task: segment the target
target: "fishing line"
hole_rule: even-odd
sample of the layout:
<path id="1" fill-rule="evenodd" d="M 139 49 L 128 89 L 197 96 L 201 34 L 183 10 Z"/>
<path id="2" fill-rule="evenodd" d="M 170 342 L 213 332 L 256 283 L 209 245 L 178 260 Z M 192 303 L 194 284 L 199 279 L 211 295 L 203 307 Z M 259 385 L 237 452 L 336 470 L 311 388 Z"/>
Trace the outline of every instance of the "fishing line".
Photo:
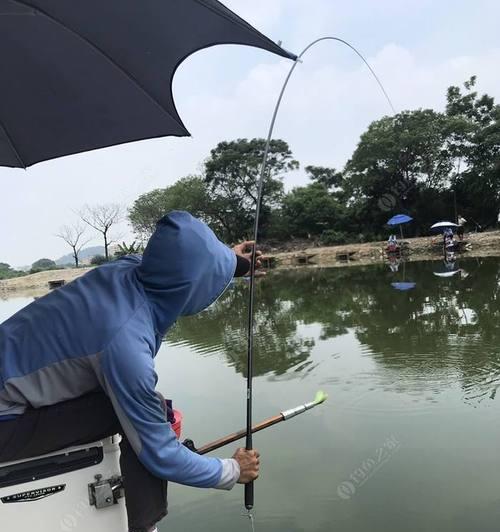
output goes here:
<path id="1" fill-rule="evenodd" d="M 246 514 L 242 514 L 249 519 L 251 530 L 253 532 L 255 532 L 255 526 L 254 517 L 250 509 L 248 509 Z"/>
<path id="2" fill-rule="evenodd" d="M 320 42 L 330 40 L 340 42 L 353 50 L 368 68 L 379 86 L 393 113 L 396 113 L 394 106 L 378 76 L 364 57 L 356 48 L 346 41 L 337 37 L 327 36 L 315 40 L 308 44 L 293 63 L 286 77 L 273 112 L 266 142 L 259 175 L 256 208 L 253 234 L 254 246 L 253 244 L 250 272 L 248 319 L 247 363 L 246 432 L 246 449 L 250 451 L 253 447 L 252 425 L 253 381 L 254 329 L 255 270 L 256 252 L 263 185 L 267 164 L 270 145 L 276 119 L 285 90 L 295 69 L 309 49 Z M 247 509 L 253 531 L 254 523 L 251 511 L 254 505 L 254 482 L 245 484 L 245 508 Z"/>

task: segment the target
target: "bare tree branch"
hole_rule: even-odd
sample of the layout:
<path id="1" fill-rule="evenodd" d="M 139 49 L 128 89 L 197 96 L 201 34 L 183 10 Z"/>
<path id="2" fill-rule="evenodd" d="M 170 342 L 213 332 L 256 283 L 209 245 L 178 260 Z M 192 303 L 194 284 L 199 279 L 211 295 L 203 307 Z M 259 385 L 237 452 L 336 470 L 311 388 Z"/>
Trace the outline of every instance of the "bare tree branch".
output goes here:
<path id="1" fill-rule="evenodd" d="M 86 230 L 82 224 L 78 222 L 70 226 L 66 225 L 61 227 L 59 231 L 55 236 L 65 241 L 72 249 L 76 269 L 79 267 L 79 253 L 84 246 L 92 240 L 91 238 L 83 238 Z"/>
<path id="2" fill-rule="evenodd" d="M 87 205 L 82 209 L 78 213 L 83 222 L 84 222 L 103 236 L 106 260 L 109 260 L 109 246 L 118 239 L 121 237 L 117 235 L 111 236 L 110 231 L 113 225 L 116 225 L 124 219 L 125 215 L 123 207 L 119 204 L 112 204 L 107 204 L 91 206 Z"/>

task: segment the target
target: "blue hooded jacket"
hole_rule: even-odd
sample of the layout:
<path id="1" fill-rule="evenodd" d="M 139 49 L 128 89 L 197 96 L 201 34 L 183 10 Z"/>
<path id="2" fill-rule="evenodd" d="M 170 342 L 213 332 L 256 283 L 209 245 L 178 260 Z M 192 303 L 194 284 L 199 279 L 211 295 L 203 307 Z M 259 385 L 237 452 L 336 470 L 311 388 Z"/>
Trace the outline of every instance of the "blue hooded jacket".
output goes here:
<path id="1" fill-rule="evenodd" d="M 234 252 L 219 241 L 206 225 L 185 212 L 175 211 L 161 219 L 142 256 L 130 256 L 99 267 L 61 288 L 33 302 L 0 325 L 0 421 L 23 413 L 26 408 L 37 408 L 72 399 L 102 388 L 110 399 L 128 439 L 143 465 L 157 477 L 196 487 L 216 487 L 221 480 L 222 463 L 219 459 L 199 456 L 180 444 L 165 417 L 163 408 L 155 389 L 157 378 L 154 367 L 154 358 L 160 347 L 164 334 L 179 316 L 195 314 L 206 308 L 221 295 L 233 277 L 237 260 Z"/>

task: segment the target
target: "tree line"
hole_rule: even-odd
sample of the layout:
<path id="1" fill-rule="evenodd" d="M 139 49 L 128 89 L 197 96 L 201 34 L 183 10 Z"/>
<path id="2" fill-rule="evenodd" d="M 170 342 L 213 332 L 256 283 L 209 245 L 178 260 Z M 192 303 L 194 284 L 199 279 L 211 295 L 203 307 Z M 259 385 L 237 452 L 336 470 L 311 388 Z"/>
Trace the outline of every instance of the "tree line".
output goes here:
<path id="1" fill-rule="evenodd" d="M 440 112 L 429 109 L 406 111 L 374 121 L 362 135 L 354 152 L 342 170 L 309 165 L 304 168 L 310 182 L 285 193 L 283 182 L 289 173 L 297 170 L 300 165 L 286 142 L 280 139 L 271 141 L 268 165 L 264 182 L 260 230 L 262 239 L 279 241 L 297 238 L 306 238 L 326 245 L 382 239 L 388 236 L 387 220 L 396 213 L 410 214 L 415 220 L 409 228 L 409 234 L 416 236 L 428 233 L 431 224 L 440 220 L 455 220 L 458 214 L 467 219 L 471 227 L 482 229 L 495 227 L 500 206 L 500 106 L 487 94 L 480 95 L 475 89 L 476 78 L 472 77 L 461 86 L 450 86 L 447 91 L 445 111 Z M 265 139 L 238 139 L 221 142 L 211 151 L 200 174 L 181 178 L 173 185 L 141 195 L 129 210 L 129 220 L 136 234 L 144 240 L 153 232 L 156 221 L 166 212 L 173 209 L 184 209 L 203 219 L 227 242 L 233 242 L 250 235 L 255 211 L 257 182 L 265 144 Z"/>
<path id="2" fill-rule="evenodd" d="M 460 87 L 452 86 L 447 89 L 445 110 L 440 112 L 429 109 L 405 111 L 373 121 L 362 135 L 354 152 L 342 170 L 308 164 L 304 169 L 309 182 L 286 193 L 284 183 L 290 173 L 298 170 L 300 166 L 286 141 L 279 139 L 271 141 L 267 168 L 264 180 L 260 225 L 260 238 L 274 243 L 303 238 L 325 245 L 386 239 L 390 230 L 385 224 L 392 215 L 402 213 L 411 215 L 415 220 L 404 230 L 407 236 L 427 235 L 431 224 L 440 220 L 455 220 L 459 214 L 467 220 L 470 228 L 483 229 L 493 228 L 499 219 L 500 201 L 500 107 L 491 96 L 475 91 L 476 78 L 472 77 Z M 113 230 L 126 216 L 125 208 L 117 204 L 86 206 L 77 212 L 77 220 L 61 227 L 56 235 L 70 246 L 75 267 L 79 267 L 79 253 L 90 240 L 89 230 L 103 239 L 104 255 L 92 258 L 92 264 L 100 264 L 121 255 L 140 252 L 143 244 L 154 230 L 157 221 L 169 210 L 186 210 L 207 222 L 221 239 L 231 244 L 251 235 L 256 204 L 257 183 L 265 146 L 265 139 L 239 139 L 218 143 L 205 161 L 200 174 L 183 177 L 172 185 L 142 194 L 128 210 L 128 219 L 140 243 L 121 244 L 115 254 L 110 254 L 110 246 L 120 238 Z M 51 259 L 41 259 L 32 265 L 32 272 L 57 267 Z M 0 279 L 23 274 L 0 262 Z"/>

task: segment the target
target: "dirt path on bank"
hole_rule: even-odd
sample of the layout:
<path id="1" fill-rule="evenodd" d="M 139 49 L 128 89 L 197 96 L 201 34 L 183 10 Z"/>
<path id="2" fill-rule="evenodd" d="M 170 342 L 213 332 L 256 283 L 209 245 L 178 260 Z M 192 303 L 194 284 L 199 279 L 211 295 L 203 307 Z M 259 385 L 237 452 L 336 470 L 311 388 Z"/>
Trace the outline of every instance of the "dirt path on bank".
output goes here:
<path id="1" fill-rule="evenodd" d="M 361 244 L 349 244 L 336 246 L 322 247 L 315 246 L 287 252 L 281 252 L 271 249 L 267 253 L 278 269 L 301 267 L 339 267 L 361 265 L 385 261 L 385 250 L 386 242 L 370 242 Z M 48 281 L 63 280 L 67 283 L 89 271 L 91 268 L 51 270 L 12 279 L 0 281 L 0 298 L 43 295 L 49 291 Z M 481 233 L 472 233 L 465 235 L 465 251 L 458 256 L 471 257 L 496 255 L 500 256 L 500 230 Z M 438 260 L 442 257 L 441 236 L 404 239 L 408 242 L 410 251 L 407 260 Z"/>
<path id="2" fill-rule="evenodd" d="M 67 283 L 91 270 L 93 268 L 80 268 L 78 269 L 72 269 L 50 270 L 6 280 L 0 280 L 0 298 L 15 297 L 25 295 L 43 295 L 49 291 L 48 281 L 64 280 Z"/>

